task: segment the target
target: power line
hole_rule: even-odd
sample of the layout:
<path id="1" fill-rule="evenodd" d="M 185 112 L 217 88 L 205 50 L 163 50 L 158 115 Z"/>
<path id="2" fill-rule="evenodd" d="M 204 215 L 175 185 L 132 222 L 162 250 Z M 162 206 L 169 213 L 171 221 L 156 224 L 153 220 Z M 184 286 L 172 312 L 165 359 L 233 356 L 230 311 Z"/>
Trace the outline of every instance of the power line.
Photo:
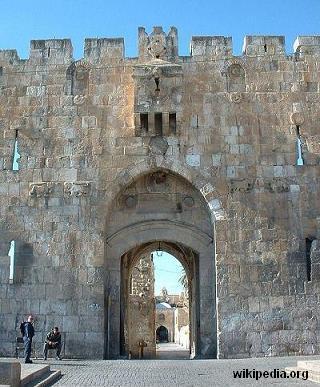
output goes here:
<path id="1" fill-rule="evenodd" d="M 162 271 L 170 273 L 178 274 L 180 275 L 182 270 L 184 271 L 183 269 L 180 271 L 172 271 L 168 270 L 155 267 L 155 271 L 158 270 L 158 271 Z"/>

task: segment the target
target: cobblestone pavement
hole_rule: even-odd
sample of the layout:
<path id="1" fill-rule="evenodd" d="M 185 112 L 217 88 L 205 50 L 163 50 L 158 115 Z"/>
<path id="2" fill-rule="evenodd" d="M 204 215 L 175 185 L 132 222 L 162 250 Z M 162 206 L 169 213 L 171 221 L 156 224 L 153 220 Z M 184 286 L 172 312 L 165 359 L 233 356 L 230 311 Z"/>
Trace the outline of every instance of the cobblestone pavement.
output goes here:
<path id="1" fill-rule="evenodd" d="M 227 360 L 116 360 L 108 360 L 87 361 L 77 360 L 49 361 L 51 368 L 56 368 L 62 371 L 63 377 L 53 386 L 73 387 L 96 386 L 94 387 L 110 386 L 114 387 L 119 386 L 185 386 L 192 387 L 207 386 L 254 386 L 258 385 L 301 386 L 315 386 L 315 383 L 298 379 L 275 379 L 271 378 L 265 379 L 234 379 L 232 371 L 247 369 L 254 369 L 263 371 L 277 369 L 283 370 L 285 367 L 297 365 L 297 360 L 319 360 L 320 356 L 311 356 L 307 357 L 292 357 L 270 358 Z"/>

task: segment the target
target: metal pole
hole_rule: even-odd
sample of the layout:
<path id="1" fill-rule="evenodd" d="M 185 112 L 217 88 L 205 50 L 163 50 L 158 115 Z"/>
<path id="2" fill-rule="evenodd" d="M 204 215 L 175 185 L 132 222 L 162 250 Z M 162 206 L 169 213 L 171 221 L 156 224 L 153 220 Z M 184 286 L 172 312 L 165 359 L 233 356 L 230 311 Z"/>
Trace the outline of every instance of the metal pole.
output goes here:
<path id="1" fill-rule="evenodd" d="M 110 320 L 111 302 L 111 298 L 110 291 L 108 295 L 107 306 L 107 359 L 111 358 L 110 357 Z"/>

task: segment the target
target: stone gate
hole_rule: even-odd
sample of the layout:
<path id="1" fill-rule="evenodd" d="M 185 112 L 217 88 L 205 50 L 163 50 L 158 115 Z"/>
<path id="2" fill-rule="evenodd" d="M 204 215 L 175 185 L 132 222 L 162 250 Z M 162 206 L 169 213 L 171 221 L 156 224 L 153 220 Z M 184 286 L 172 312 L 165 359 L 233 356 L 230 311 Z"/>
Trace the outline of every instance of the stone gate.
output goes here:
<path id="1" fill-rule="evenodd" d="M 178 56 L 178 32 L 173 26 L 167 34 L 158 26 L 149 34 L 139 27 L 138 58 L 125 58 L 123 39 L 85 39 L 84 58 L 74 61 L 70 39 L 32 40 L 29 59 L 20 59 L 15 50 L 0 50 L 0 211 L 0 355 L 11 355 L 21 319 L 28 313 L 35 314 L 36 344 L 40 349 L 47 330 L 58 325 L 66 335 L 66 357 L 115 358 L 126 354 L 123 342 L 126 309 L 123 288 L 128 275 L 126 270 L 141 252 L 147 252 L 160 242 L 187 266 L 192 279 L 192 336 L 195 357 L 230 358 L 319 353 L 319 293 L 320 279 L 319 214 L 320 98 L 319 89 L 320 37 L 298 36 L 292 54 L 286 54 L 283 36 L 246 36 L 241 57 L 232 54 L 232 38 L 219 36 L 192 37 L 190 56 Z"/>

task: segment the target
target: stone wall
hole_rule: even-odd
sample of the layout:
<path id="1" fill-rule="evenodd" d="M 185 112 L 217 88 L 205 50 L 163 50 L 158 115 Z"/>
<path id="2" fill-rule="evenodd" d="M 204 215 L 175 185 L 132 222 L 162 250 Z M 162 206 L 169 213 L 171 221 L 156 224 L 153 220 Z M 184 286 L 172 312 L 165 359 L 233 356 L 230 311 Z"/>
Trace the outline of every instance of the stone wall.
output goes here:
<path id="1" fill-rule="evenodd" d="M 154 288 L 154 266 L 150 255 L 144 257 L 140 257 L 139 262 L 132 268 L 131 281 L 131 289 L 129 289 L 128 307 L 129 311 L 128 322 L 128 336 L 129 352 L 132 358 L 154 358 L 156 354 L 155 341 L 155 311 Z"/>
<path id="2" fill-rule="evenodd" d="M 66 355 L 72 357 L 104 357 L 105 353 L 107 299 L 117 303 L 120 285 L 113 281 L 113 271 L 105 268 L 108 237 L 130 223 L 128 208 L 135 214 L 135 198 L 128 193 L 128 202 L 119 210 L 118 197 L 139 177 L 157 172 L 166 171 L 184 179 L 197 191 L 206 208 L 213 224 L 204 221 L 203 229 L 214 238 L 216 275 L 210 274 L 213 285 L 217 280 L 218 352 L 221 358 L 319 353 L 319 285 L 317 243 L 308 251 L 309 241 L 319 240 L 319 83 L 320 37 L 298 37 L 294 54 L 286 55 L 282 36 L 249 36 L 245 38 L 242 56 L 233 56 L 231 37 L 193 37 L 191 44 L 191 56 L 178 56 L 177 30 L 173 27 L 167 35 L 158 26 L 149 36 L 143 28 L 139 28 L 139 57 L 125 59 L 123 39 L 86 39 L 83 59 L 73 61 L 71 40 L 37 40 L 31 42 L 29 59 L 20 59 L 15 50 L 0 50 L 0 212 L 0 313 L 0 355 L 12 355 L 17 330 L 24 315 L 32 313 L 36 316 L 36 343 L 40 347 L 47 331 L 56 324 L 66 335 Z M 180 206 L 173 209 L 167 201 L 165 206 L 177 222 L 188 211 L 185 222 L 192 221 L 192 201 L 180 187 Z M 16 241 L 14 280 L 9 282 L 9 250 L 11 241 Z M 11 170 L 16 142 L 20 153 L 19 171 Z M 159 216 L 153 207 L 136 216 L 156 220 Z M 301 142 L 303 165 L 297 165 L 297 140 Z"/>

